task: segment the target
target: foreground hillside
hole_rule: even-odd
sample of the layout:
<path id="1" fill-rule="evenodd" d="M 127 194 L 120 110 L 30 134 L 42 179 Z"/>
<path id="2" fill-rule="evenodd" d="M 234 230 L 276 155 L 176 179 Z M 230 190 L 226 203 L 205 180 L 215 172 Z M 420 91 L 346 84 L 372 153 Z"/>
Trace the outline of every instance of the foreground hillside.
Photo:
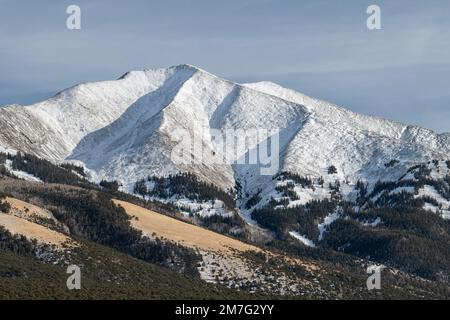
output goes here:
<path id="1" fill-rule="evenodd" d="M 52 168 L 54 183 L 42 182 L 50 177 L 40 174 L 39 181 L 19 180 L 9 171 L 0 178 L 0 189 L 4 195 L 1 201 L 0 225 L 2 229 L 0 240 L 1 278 L 0 291 L 2 298 L 243 298 L 262 298 L 266 297 L 322 299 L 445 298 L 448 293 L 448 287 L 437 282 L 423 279 L 388 267 L 383 274 L 383 290 L 377 292 L 366 289 L 366 268 L 371 262 L 321 248 L 308 248 L 293 241 L 283 242 L 270 238 L 270 234 L 256 236 L 253 228 L 245 225 L 238 239 L 205 229 L 206 227 L 229 232 L 223 225 L 231 222 L 209 220 L 207 224 L 201 220 L 189 218 L 167 205 L 146 201 L 120 192 L 108 185 L 100 187 L 75 174 L 73 168 L 56 167 L 48 163 Z M 83 290 L 70 293 L 65 286 L 66 269 L 70 263 L 82 266 Z M 72 181 L 63 185 L 63 180 Z M 36 289 L 40 282 L 45 283 Z"/>
<path id="2" fill-rule="evenodd" d="M 66 261 L 81 266 L 82 273 L 82 289 L 69 291 L 66 286 L 67 277 L 70 276 L 66 272 L 67 268 L 65 264 L 57 264 L 46 262 L 36 258 L 33 251 L 27 249 L 23 250 L 18 244 L 17 235 L 15 239 L 14 249 L 5 247 L 4 231 L 0 226 L 0 233 L 3 239 L 1 243 L 0 254 L 0 299 L 127 299 L 245 299 L 263 297 L 242 292 L 237 292 L 200 282 L 195 279 L 186 277 L 168 269 L 129 256 L 107 247 L 83 241 L 81 248 L 70 250 L 70 258 Z"/>

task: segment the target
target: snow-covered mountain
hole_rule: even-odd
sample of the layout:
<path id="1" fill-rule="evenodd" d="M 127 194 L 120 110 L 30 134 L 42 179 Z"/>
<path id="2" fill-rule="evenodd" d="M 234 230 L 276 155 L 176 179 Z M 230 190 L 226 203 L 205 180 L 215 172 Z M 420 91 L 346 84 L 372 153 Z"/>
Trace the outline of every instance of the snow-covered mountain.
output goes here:
<path id="1" fill-rule="evenodd" d="M 269 82 L 239 84 L 225 80 L 188 64 L 160 69 L 129 72 L 117 80 L 93 83 L 84 83 L 65 90 L 50 99 L 30 106 L 12 105 L 0 108 L 0 149 L 22 151 L 56 162 L 71 161 L 83 164 L 95 179 L 119 180 L 130 191 L 136 181 L 151 175 L 163 176 L 185 170 L 196 174 L 200 179 L 226 190 L 239 184 L 243 212 L 263 205 L 279 194 L 276 189 L 282 182 L 277 174 L 289 172 L 312 180 L 315 187 L 311 189 L 295 186 L 297 195 L 296 204 L 303 204 L 313 199 L 330 197 L 330 187 L 339 180 L 340 191 L 345 198 L 354 200 L 357 196 L 356 186 L 358 181 L 365 182 L 370 190 L 379 181 L 400 181 L 414 166 L 439 161 L 431 173 L 438 179 L 450 174 L 450 165 L 445 165 L 450 158 L 450 134 L 437 134 L 428 129 L 355 113 L 327 102 L 312 98 Z M 224 133 L 228 130 L 247 130 L 249 141 L 231 154 L 227 148 L 225 155 L 233 160 L 242 159 L 257 147 L 267 143 L 267 137 L 255 133 L 254 129 L 270 130 L 279 134 L 279 165 L 274 175 L 261 175 L 261 165 L 237 164 L 233 162 L 218 163 L 217 156 L 223 154 L 221 146 L 210 133 L 210 129 L 217 129 Z M 201 155 L 194 149 L 192 157 L 201 161 L 181 164 L 173 159 L 172 152 L 187 131 L 192 137 L 200 137 L 202 148 Z M 244 209 L 246 202 L 257 194 L 258 201 Z M 450 199 L 442 205 L 450 207 Z"/>

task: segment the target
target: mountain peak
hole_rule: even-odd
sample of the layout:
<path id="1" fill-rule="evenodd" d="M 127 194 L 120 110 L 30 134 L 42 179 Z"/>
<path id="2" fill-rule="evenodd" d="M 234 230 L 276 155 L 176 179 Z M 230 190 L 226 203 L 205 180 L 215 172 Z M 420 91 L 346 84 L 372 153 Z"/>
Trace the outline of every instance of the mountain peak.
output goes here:
<path id="1" fill-rule="evenodd" d="M 196 171 L 192 166 L 179 167 L 170 161 L 171 152 L 177 140 L 175 132 L 177 128 L 196 133 L 196 128 L 247 130 L 252 129 L 276 130 L 280 132 L 279 171 L 289 171 L 302 176 L 319 177 L 325 175 L 326 168 L 333 165 L 338 169 L 338 178 L 344 181 L 350 181 L 382 179 L 385 172 L 391 178 L 391 173 L 384 169 L 384 164 L 394 159 L 404 163 L 405 167 L 413 163 L 442 157 L 450 151 L 450 137 L 437 135 L 427 130 L 406 130 L 404 125 L 391 121 L 358 114 L 268 81 L 240 85 L 218 77 L 190 64 L 183 64 L 164 68 L 128 72 L 117 81 L 105 81 L 78 85 L 53 98 L 31 106 L 0 109 L 0 126 L 12 129 L 0 131 L 0 146 L 29 153 L 57 162 L 70 158 L 81 161 L 101 178 L 131 183 L 150 174 L 173 174 L 179 171 Z M 224 188 L 231 187 L 236 180 L 246 181 L 249 191 L 260 182 L 258 177 L 244 167 L 228 165 L 224 168 L 211 164 L 204 178 Z M 204 143 L 210 149 L 208 154 L 218 154 L 220 151 L 211 137 L 206 137 Z"/>
<path id="2" fill-rule="evenodd" d="M 208 72 L 194 65 L 188 64 L 181 64 L 177 65 L 173 65 L 168 67 L 160 68 L 153 68 L 138 70 L 130 70 L 122 75 L 116 80 L 121 80 L 127 78 L 128 78 L 136 74 L 149 73 L 165 71 L 176 70 L 176 71 L 187 70 L 195 71 L 195 72 L 199 71 L 203 72 L 208 73 Z"/>
<path id="3" fill-rule="evenodd" d="M 173 66 L 172 67 L 180 69 L 194 69 L 199 71 L 202 70 L 202 69 L 194 65 L 190 64 L 182 64 Z"/>

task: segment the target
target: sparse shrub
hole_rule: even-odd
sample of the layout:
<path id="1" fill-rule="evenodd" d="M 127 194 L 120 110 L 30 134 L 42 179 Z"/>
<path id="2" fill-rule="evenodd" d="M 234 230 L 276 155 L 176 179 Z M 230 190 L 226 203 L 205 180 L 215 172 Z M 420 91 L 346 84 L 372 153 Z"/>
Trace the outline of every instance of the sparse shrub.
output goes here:
<path id="1" fill-rule="evenodd" d="M 333 165 L 332 165 L 328 167 L 328 174 L 336 174 L 337 172 L 337 168 Z"/>
<path id="2" fill-rule="evenodd" d="M 0 212 L 6 213 L 10 213 L 9 212 L 11 208 L 11 205 L 5 200 L 0 200 Z"/>
<path id="3" fill-rule="evenodd" d="M 393 167 L 400 162 L 398 161 L 400 160 L 393 159 L 395 160 L 392 160 L 387 163 L 385 163 L 385 166 L 386 168 Z"/>

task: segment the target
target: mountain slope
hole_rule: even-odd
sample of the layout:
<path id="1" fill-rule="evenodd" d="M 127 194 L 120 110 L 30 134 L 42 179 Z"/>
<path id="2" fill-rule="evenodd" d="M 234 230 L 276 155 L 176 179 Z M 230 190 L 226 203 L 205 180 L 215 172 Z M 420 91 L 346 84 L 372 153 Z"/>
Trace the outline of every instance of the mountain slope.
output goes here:
<path id="1" fill-rule="evenodd" d="M 129 72 L 116 81 L 82 84 L 66 90 L 46 101 L 30 106 L 8 106 L 0 109 L 0 145 L 3 149 L 27 152 L 55 162 L 70 160 L 84 165 L 94 180 L 117 180 L 124 185 L 124 190 L 132 191 L 135 181 L 150 176 L 164 176 L 188 171 L 226 191 L 239 185 L 241 209 L 248 219 L 250 213 L 243 207 L 258 191 L 260 200 L 256 207 L 265 206 L 272 198 L 277 196 L 275 175 L 286 171 L 320 182 L 313 194 L 306 190 L 298 190 L 299 199 L 295 204 L 304 204 L 313 199 L 331 198 L 329 185 L 339 182 L 341 195 L 352 202 L 357 196 L 355 188 L 358 181 L 364 181 L 371 190 L 377 181 L 397 181 L 406 174 L 411 167 L 435 160 L 448 161 L 450 150 L 450 134 L 436 134 L 430 130 L 373 117 L 361 115 L 268 82 L 241 85 L 219 78 L 190 64 L 161 69 Z M 268 164 L 237 164 L 236 161 L 245 159 L 256 149 L 260 149 L 275 137 L 275 133 L 279 133 L 279 157 L 272 163 L 276 170 L 269 175 L 262 175 L 260 170 Z M 236 130 L 234 135 L 245 135 L 248 139 L 243 143 L 225 147 L 213 132 L 214 128 L 223 134 Z M 189 144 L 191 162 L 179 163 L 173 153 L 187 135 L 190 139 Z M 194 138 L 199 138 L 200 146 L 190 145 Z M 440 170 L 437 178 L 444 178 L 446 173 Z M 266 130 L 267 135 L 262 135 L 254 129 Z"/>
<path id="2" fill-rule="evenodd" d="M 0 298 L 34 299 L 39 298 L 82 299 L 179 298 L 257 298 L 281 297 L 317 299 L 321 298 L 332 299 L 427 298 L 444 299 L 446 286 L 409 275 L 388 267 L 383 274 L 383 290 L 380 294 L 365 289 L 367 261 L 340 255 L 335 262 L 270 250 L 236 240 L 163 215 L 126 201 L 113 200 L 113 196 L 98 190 L 85 190 L 67 185 L 22 181 L 1 177 L 0 188 L 20 198 L 31 198 L 34 204 L 9 197 L 5 200 L 12 202 L 13 211 L 0 212 L 0 217 L 15 215 L 20 210 L 31 219 L 33 215 L 25 209 L 50 214 L 69 227 L 63 234 L 76 240 L 77 245 L 62 251 L 45 248 L 45 243 L 52 243 L 52 237 L 48 237 L 50 227 L 42 224 L 44 220 L 28 221 L 36 228 L 47 229 L 38 242 L 30 241 L 35 235 L 20 231 L 26 238 L 10 233 L 0 226 Z M 182 276 L 168 269 L 168 265 L 189 261 L 189 255 L 180 255 L 183 247 L 190 252 L 194 246 L 201 257 L 201 263 L 195 263 L 203 280 L 189 276 Z M 82 272 L 82 290 L 70 292 L 66 288 L 66 267 L 72 264 L 80 265 Z M 136 234 L 131 247 L 126 245 L 128 241 L 122 229 L 125 225 L 134 227 L 126 232 Z M 334 255 L 330 251 L 322 253 L 328 258 Z M 148 248 L 151 244 L 146 237 L 153 237 L 154 245 Z M 105 236 L 114 242 L 104 242 Z M 342 266 L 343 261 L 349 263 L 346 267 Z M 138 199 L 128 196 L 133 202 Z M 144 246 L 139 246 L 141 241 L 145 241 Z M 116 230 L 105 234 L 105 230 Z M 163 249 L 169 244 L 168 251 Z"/>
<path id="3" fill-rule="evenodd" d="M 0 133 L 1 145 L 9 149 L 18 150 L 30 153 L 55 161 L 60 161 L 66 158 L 83 138 L 88 134 L 104 127 L 114 121 L 132 104 L 145 95 L 156 90 L 172 77 L 182 77 L 176 68 L 157 70 L 153 72 L 129 72 L 118 80 L 80 84 L 59 93 L 55 96 L 45 101 L 29 106 L 14 105 L 1 108 L 0 125 L 2 129 Z"/>

